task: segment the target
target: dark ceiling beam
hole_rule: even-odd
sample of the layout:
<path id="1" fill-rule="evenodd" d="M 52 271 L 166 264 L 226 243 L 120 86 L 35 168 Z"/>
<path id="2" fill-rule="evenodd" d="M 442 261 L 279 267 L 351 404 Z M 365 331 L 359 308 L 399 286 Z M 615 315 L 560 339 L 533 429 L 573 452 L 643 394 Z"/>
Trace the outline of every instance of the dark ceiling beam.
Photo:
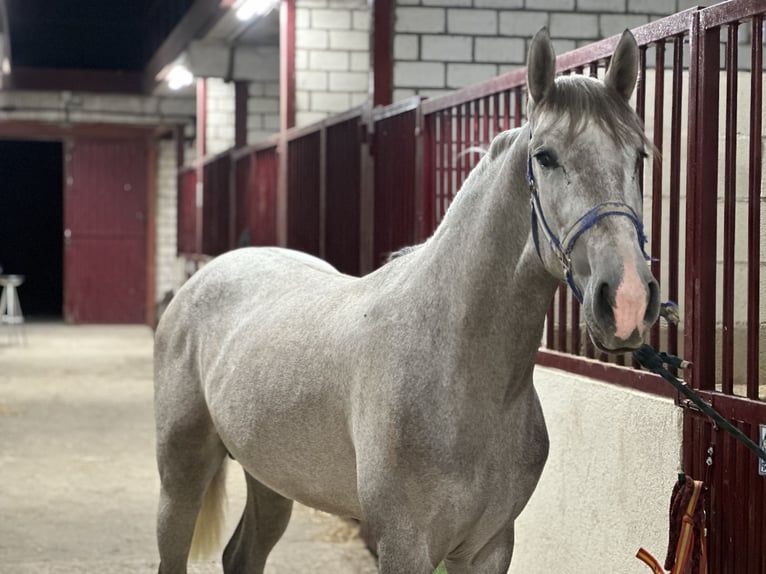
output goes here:
<path id="1" fill-rule="evenodd" d="M 83 137 L 104 138 L 108 137 L 135 138 L 157 137 L 168 131 L 169 127 L 164 127 L 164 132 L 156 126 L 142 126 L 127 124 L 105 124 L 83 123 L 73 124 L 61 122 L 54 123 L 38 121 L 12 120 L 3 120 L 0 124 L 0 139 L 26 139 L 40 141 L 53 141 L 65 139 L 71 137 Z"/>
<path id="2" fill-rule="evenodd" d="M 214 26 L 233 4 L 235 0 L 196 0 L 191 7 L 149 60 L 144 72 L 143 83 L 143 90 L 150 93 L 157 81 L 157 76 L 166 66 L 170 64 L 179 56 L 192 40 L 203 35 Z"/>
<path id="3" fill-rule="evenodd" d="M 143 75 L 139 72 L 126 72 L 106 70 L 75 69 L 35 68 L 20 66 L 13 66 L 5 87 L 16 90 L 39 90 L 60 91 L 64 90 L 82 92 L 121 93 L 138 94 L 143 92 Z"/>

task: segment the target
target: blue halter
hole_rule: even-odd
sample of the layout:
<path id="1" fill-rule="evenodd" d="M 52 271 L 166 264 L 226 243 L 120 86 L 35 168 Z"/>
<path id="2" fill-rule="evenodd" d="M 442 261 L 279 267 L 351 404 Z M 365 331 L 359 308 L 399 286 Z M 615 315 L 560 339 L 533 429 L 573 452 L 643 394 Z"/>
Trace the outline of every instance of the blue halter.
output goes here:
<path id="1" fill-rule="evenodd" d="M 532 157 L 528 152 L 527 181 L 531 194 L 530 200 L 531 208 L 531 227 L 534 244 L 539 258 L 543 261 L 540 249 L 538 229 L 541 229 L 548 242 L 550 247 L 559 260 L 565 273 L 565 280 L 577 299 L 582 305 L 583 299 L 582 293 L 575 284 L 571 270 L 571 254 L 578 238 L 602 219 L 609 216 L 625 216 L 631 221 L 636 229 L 643 256 L 647 261 L 651 259 L 645 250 L 647 240 L 642 223 L 635 211 L 628 204 L 621 202 L 605 202 L 595 206 L 579 218 L 568 230 L 560 241 L 549 225 L 544 215 L 532 168 Z"/>

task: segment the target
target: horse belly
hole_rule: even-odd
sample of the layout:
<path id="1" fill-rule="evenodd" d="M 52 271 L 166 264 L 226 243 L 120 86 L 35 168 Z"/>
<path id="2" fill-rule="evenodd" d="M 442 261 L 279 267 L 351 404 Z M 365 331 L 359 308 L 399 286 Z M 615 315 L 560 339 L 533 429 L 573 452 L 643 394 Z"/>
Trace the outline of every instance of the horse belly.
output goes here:
<path id="1" fill-rule="evenodd" d="M 360 513 L 357 491 L 356 459 L 353 445 L 348 434 L 342 409 L 317 396 L 305 392 L 285 393 L 286 386 L 276 383 L 282 390 L 274 391 L 274 382 L 250 386 L 245 397 L 226 396 L 224 391 L 216 398 L 216 392 L 211 395 L 210 409 L 220 437 L 231 454 L 247 472 L 264 484 L 284 496 L 321 510 L 344 516 L 359 517 Z M 292 388 L 307 386 L 293 383 Z"/>

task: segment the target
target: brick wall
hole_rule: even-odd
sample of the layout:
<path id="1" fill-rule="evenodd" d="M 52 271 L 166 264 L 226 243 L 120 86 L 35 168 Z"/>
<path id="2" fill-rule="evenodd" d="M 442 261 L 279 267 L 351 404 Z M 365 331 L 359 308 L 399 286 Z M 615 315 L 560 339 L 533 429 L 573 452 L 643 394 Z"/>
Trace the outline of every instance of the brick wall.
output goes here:
<path id="1" fill-rule="evenodd" d="M 688 0 L 397 0 L 395 9 L 394 46 L 394 101 L 416 94 L 434 96 L 483 81 L 525 64 L 530 37 L 543 25 L 549 28 L 557 53 L 562 53 L 698 4 Z"/>
<path id="2" fill-rule="evenodd" d="M 207 78 L 207 107 L 206 148 L 208 155 L 213 155 L 233 147 L 235 139 L 235 123 L 234 119 L 235 103 L 235 84 L 231 82 L 226 82 L 218 78 Z"/>
<path id="3" fill-rule="evenodd" d="M 248 144 L 255 144 L 279 131 L 280 122 L 279 117 L 279 97 L 280 93 L 279 80 L 279 47 L 264 46 L 256 49 L 251 62 L 242 62 L 247 68 L 250 76 L 249 87 L 248 116 L 248 129 L 247 140 Z"/>
<path id="4" fill-rule="evenodd" d="M 296 78 L 296 125 L 305 125 L 346 110 L 367 100 L 369 77 L 369 8 L 366 0 L 296 0 L 296 51 L 295 56 Z"/>
<path id="5" fill-rule="evenodd" d="M 176 255 L 177 239 L 177 190 L 176 145 L 174 139 L 168 138 L 157 141 L 156 210 L 155 287 L 155 299 L 160 302 L 167 291 L 177 291 L 185 279 L 183 263 Z M 193 159 L 195 152 L 192 141 L 192 145 L 186 149 L 185 156 L 188 162 Z"/>

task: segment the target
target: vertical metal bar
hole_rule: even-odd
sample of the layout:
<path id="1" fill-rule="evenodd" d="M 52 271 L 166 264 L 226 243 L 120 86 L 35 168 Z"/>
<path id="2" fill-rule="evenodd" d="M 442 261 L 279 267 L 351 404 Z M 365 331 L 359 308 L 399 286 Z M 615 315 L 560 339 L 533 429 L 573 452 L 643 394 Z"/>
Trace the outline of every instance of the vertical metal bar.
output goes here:
<path id="1" fill-rule="evenodd" d="M 374 129 L 371 103 L 368 101 L 364 106 L 359 121 L 358 128 L 360 136 L 359 147 L 359 274 L 364 275 L 370 272 L 375 268 L 374 241 L 374 197 L 375 189 L 374 166 L 374 159 L 372 155 L 372 149 L 374 138 Z"/>
<path id="2" fill-rule="evenodd" d="M 486 96 L 481 101 L 481 110 L 482 130 L 481 140 L 484 147 L 488 146 L 492 139 L 492 136 L 490 132 L 490 96 Z"/>
<path id="3" fill-rule="evenodd" d="M 471 104 L 467 102 L 463 104 L 463 144 L 458 152 L 460 155 L 461 163 L 463 170 L 460 179 L 460 183 L 452 197 L 453 201 L 458 192 L 471 171 L 471 158 L 469 154 L 464 153 L 471 145 Z"/>
<path id="4" fill-rule="evenodd" d="M 499 133 L 503 130 L 503 128 L 500 123 L 500 94 L 496 92 L 493 96 L 493 120 L 492 124 L 493 128 L 493 137 Z"/>
<path id="5" fill-rule="evenodd" d="M 435 144 L 436 146 L 435 152 L 438 157 L 440 172 L 439 170 L 438 186 L 434 197 L 434 201 L 430 223 L 431 229 L 435 229 L 436 222 L 440 220 L 441 206 L 443 199 L 449 176 L 447 165 L 446 143 L 447 139 L 447 122 L 445 113 L 442 111 L 431 114 L 432 121 L 439 126 L 438 139 Z"/>
<path id="6" fill-rule="evenodd" d="M 761 539 L 765 518 L 763 511 L 764 506 L 763 493 L 760 485 L 766 481 L 755 472 L 746 472 L 747 483 L 745 489 L 748 501 L 746 508 L 748 528 L 748 538 L 745 542 L 749 551 L 747 552 L 748 560 L 746 566 L 746 572 L 763 572 L 758 563 L 764 551 L 753 551 L 757 548 L 762 548 Z M 758 425 L 752 424 L 750 438 L 758 443 Z M 745 469 L 749 467 L 746 460 Z"/>
<path id="7" fill-rule="evenodd" d="M 447 173 L 446 185 L 442 191 L 442 195 L 439 208 L 438 219 L 435 223 L 438 225 L 444 216 L 449 201 L 449 197 L 452 192 L 456 175 L 456 166 L 454 162 L 453 131 L 453 108 L 448 109 L 440 112 L 446 116 L 447 127 L 446 132 L 447 141 L 444 147 L 444 152 L 446 157 Z"/>
<path id="8" fill-rule="evenodd" d="M 580 305 L 576 298 L 572 294 L 571 299 L 571 335 L 572 347 L 569 351 L 576 355 L 581 355 L 581 342 L 580 319 Z"/>
<path id="9" fill-rule="evenodd" d="M 559 320 L 558 329 L 558 343 L 557 350 L 561 352 L 567 352 L 567 306 L 568 290 L 563 285 L 558 287 L 558 316 Z"/>
<path id="10" fill-rule="evenodd" d="M 519 127 L 522 125 L 523 113 L 523 92 L 522 87 L 517 87 L 513 89 L 514 93 L 514 127 Z"/>
<path id="11" fill-rule="evenodd" d="M 414 173 L 415 179 L 413 183 L 414 191 L 413 235 L 416 243 L 423 241 L 434 231 L 425 227 L 423 223 L 425 215 L 429 210 L 434 201 L 436 190 L 435 148 L 434 143 L 434 124 L 424 117 L 420 103 L 415 111 L 410 112 L 415 114 L 415 156 Z"/>
<path id="12" fill-rule="evenodd" d="M 503 108 L 503 129 L 507 130 L 511 129 L 511 93 L 510 89 L 503 92 L 504 105 Z"/>
<path id="13" fill-rule="evenodd" d="M 761 14 L 753 17 L 752 24 L 752 36 L 750 118 L 748 197 L 748 223 L 747 330 L 747 397 L 751 399 L 759 399 L 759 337 L 760 319 L 759 315 L 760 305 L 760 270 L 761 254 L 760 247 L 761 219 L 762 151 L 763 53 L 763 30 L 764 18 Z M 764 536 L 766 536 L 766 526 L 764 526 Z"/>
<path id="14" fill-rule="evenodd" d="M 652 179 L 652 216 L 651 249 L 653 256 L 651 264 L 652 273 L 657 280 L 661 284 L 662 233 L 663 225 L 662 215 L 663 209 L 663 162 L 662 153 L 663 149 L 664 115 L 664 84 L 665 40 L 660 40 L 655 45 L 655 78 L 653 140 L 654 145 L 657 151 L 653 158 Z M 660 325 L 658 320 L 651 330 L 651 344 L 657 349 L 660 345 Z"/>
<path id="15" fill-rule="evenodd" d="M 247 145 L 247 135 L 249 88 L 249 82 L 245 81 L 235 81 L 235 141 L 234 148 L 240 148 Z"/>
<path id="16" fill-rule="evenodd" d="M 456 134 L 455 149 L 449 151 L 454 157 L 456 168 L 456 176 L 454 184 L 450 191 L 450 195 L 448 199 L 451 203 L 452 199 L 462 183 L 463 163 L 463 158 L 462 151 L 464 146 L 463 141 L 463 115 L 462 106 L 458 105 L 455 107 L 456 115 Z"/>
<path id="17" fill-rule="evenodd" d="M 281 0 L 280 7 L 280 32 L 279 37 L 280 49 L 280 131 L 284 132 L 295 125 L 295 0 Z"/>
<path id="18" fill-rule="evenodd" d="M 552 298 L 548 309 L 546 315 L 546 347 L 549 349 L 555 349 L 555 333 L 554 310 L 554 299 Z"/>
<path id="19" fill-rule="evenodd" d="M 197 156 L 195 160 L 196 170 L 195 205 L 195 253 L 200 254 L 203 248 L 203 220 L 204 188 L 204 158 L 206 154 L 207 101 L 207 84 L 204 78 L 197 79 L 196 90 L 196 148 Z"/>
<path id="20" fill-rule="evenodd" d="M 372 99 L 374 106 L 392 104 L 393 80 L 393 64 L 392 60 L 393 34 L 393 12 L 391 0 L 372 0 L 372 41 L 373 55 L 370 73 L 372 77 L 370 84 L 373 90 Z"/>
<path id="21" fill-rule="evenodd" d="M 734 286 L 736 211 L 736 143 L 738 67 L 737 63 L 738 41 L 738 22 L 728 25 L 726 60 L 726 109 L 725 142 L 724 204 L 723 227 L 723 300 L 722 317 L 723 321 L 722 342 L 721 375 L 722 391 L 726 394 L 733 394 L 734 364 Z"/>
<path id="22" fill-rule="evenodd" d="M 480 100 L 475 100 L 471 102 L 471 110 L 472 138 L 471 147 L 476 147 L 482 145 L 480 130 Z M 469 173 L 477 163 L 478 152 L 472 151 L 470 155 Z"/>
<path id="23" fill-rule="evenodd" d="M 647 59 L 647 52 L 648 46 L 644 45 L 639 47 L 639 77 L 636 88 L 637 93 L 636 108 L 636 113 L 643 122 L 645 119 L 645 109 L 646 89 L 645 85 L 646 81 Z"/>
<path id="24" fill-rule="evenodd" d="M 715 338 L 709 335 L 716 330 L 716 220 L 718 145 L 719 36 L 719 29 L 706 30 L 700 21 L 700 12 L 694 13 L 691 39 L 692 51 L 690 74 L 689 117 L 689 160 L 687 170 L 686 279 L 685 296 L 685 354 L 696 367 L 687 375 L 694 388 L 713 389 L 715 385 Z"/>
<path id="25" fill-rule="evenodd" d="M 681 135 L 682 131 L 681 122 L 683 82 L 683 50 L 684 40 L 683 35 L 678 35 L 673 42 L 674 47 L 673 64 L 672 87 L 670 161 L 670 200 L 669 204 L 668 273 L 667 282 L 669 299 L 674 302 L 678 302 L 679 276 L 680 186 L 681 158 Z M 678 325 L 670 324 L 668 328 L 668 344 L 669 354 L 678 355 Z"/>

